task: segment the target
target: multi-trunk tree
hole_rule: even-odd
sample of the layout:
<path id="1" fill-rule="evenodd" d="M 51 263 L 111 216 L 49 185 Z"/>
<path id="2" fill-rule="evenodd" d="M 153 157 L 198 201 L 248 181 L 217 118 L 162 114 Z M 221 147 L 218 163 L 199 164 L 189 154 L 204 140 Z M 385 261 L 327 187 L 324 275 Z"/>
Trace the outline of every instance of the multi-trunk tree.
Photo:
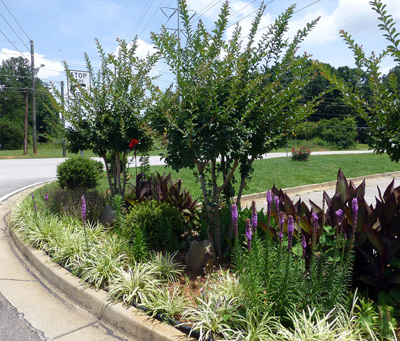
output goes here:
<path id="1" fill-rule="evenodd" d="M 117 54 L 106 54 L 97 40 L 96 42 L 102 63 L 100 69 L 95 73 L 89 58 L 85 55 L 87 69 L 91 75 L 91 85 L 89 91 L 83 90 L 66 65 L 65 66 L 70 87 L 64 106 L 59 105 L 59 110 L 63 112 L 68 124 L 66 131 L 67 149 L 75 153 L 81 150 L 91 150 L 98 156 L 103 158 L 106 168 L 111 194 L 124 194 L 127 179 L 126 172 L 127 155 L 135 149 L 139 151 L 146 151 L 152 146 L 152 140 L 146 129 L 142 111 L 149 106 L 151 95 L 152 84 L 149 73 L 157 59 L 153 55 L 141 60 L 135 54 L 138 45 L 136 40 L 128 44 L 124 40 L 120 40 Z"/>
<path id="2" fill-rule="evenodd" d="M 309 55 L 298 56 L 297 52 L 303 40 L 319 19 L 314 20 L 301 30 L 290 40 L 285 37 L 289 20 L 294 12 L 294 6 L 290 7 L 271 24 L 260 39 L 256 40 L 265 6 L 261 6 L 253 22 L 249 34 L 243 37 L 240 26 L 236 27 L 228 41 L 225 37 L 228 26 L 229 6 L 227 1 L 223 5 L 214 29 L 210 33 L 200 20 L 197 27 L 192 27 L 185 0 L 179 1 L 181 17 L 186 35 L 186 43 L 181 42 L 164 28 L 160 34 L 151 34 L 160 56 L 164 59 L 177 79 L 176 91 L 167 92 L 150 115 L 152 127 L 164 138 L 166 151 L 165 159 L 167 164 L 178 170 L 185 167 L 194 168 L 202 189 L 203 201 L 207 211 L 208 238 L 215 250 L 218 258 L 223 258 L 219 212 L 220 201 L 224 195 L 230 198 L 234 196 L 233 185 L 239 172 L 240 183 L 239 196 L 252 172 L 253 161 L 286 142 L 287 135 L 291 133 L 297 123 L 312 112 L 315 102 L 302 101 L 302 90 L 315 77 L 314 63 L 308 63 Z M 242 39 L 247 39 L 247 43 L 242 45 Z"/>

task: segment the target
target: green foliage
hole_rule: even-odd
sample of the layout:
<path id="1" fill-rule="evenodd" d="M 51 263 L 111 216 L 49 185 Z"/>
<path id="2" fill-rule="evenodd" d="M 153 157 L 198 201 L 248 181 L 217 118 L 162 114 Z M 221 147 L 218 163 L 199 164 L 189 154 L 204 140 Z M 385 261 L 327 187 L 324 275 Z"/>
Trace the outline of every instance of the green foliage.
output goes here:
<path id="1" fill-rule="evenodd" d="M 179 0 L 180 12 L 187 38 L 185 46 L 181 45 L 177 37 L 164 28 L 160 34 L 152 34 L 153 41 L 159 52 L 177 78 L 177 91 L 160 94 L 161 98 L 156 108 L 149 110 L 150 124 L 164 143 L 166 163 L 176 170 L 184 168 L 196 169 L 195 175 L 198 179 L 202 190 L 204 205 L 208 210 L 207 225 L 208 239 L 215 248 L 217 257 L 223 259 L 218 209 L 222 192 L 233 198 L 233 191 L 227 191 L 235 181 L 234 176 L 236 169 L 240 170 L 241 188 L 245 186 L 252 172 L 252 164 L 255 159 L 283 144 L 288 133 L 292 131 L 295 124 L 312 112 L 315 103 L 301 101 L 303 88 L 314 78 L 313 63 L 308 62 L 309 55 L 297 56 L 298 47 L 319 20 L 312 21 L 296 33 L 291 42 L 283 37 L 296 7 L 292 6 L 270 25 L 259 41 L 254 40 L 265 10 L 265 5 L 261 6 L 253 21 L 246 46 L 241 45 L 242 33 L 239 25 L 234 29 L 231 37 L 225 40 L 230 10 L 228 1 L 223 4 L 214 28 L 210 33 L 200 20 L 196 28 L 192 26 L 186 0 Z M 217 164 L 218 157 L 222 163 Z"/>
<path id="2" fill-rule="evenodd" d="M 133 150 L 130 146 L 130 141 L 135 138 L 139 143 L 134 147 L 135 151 L 143 152 L 149 150 L 152 145 L 152 140 L 146 130 L 142 111 L 150 106 L 151 100 L 148 95 L 152 90 L 151 79 L 148 74 L 158 58 L 153 55 L 141 60 L 135 55 L 137 48 L 137 39 L 128 44 L 123 40 L 119 40 L 118 52 L 114 54 L 106 54 L 97 40 L 96 44 L 103 65 L 96 74 L 87 55 L 85 55 L 87 68 L 91 76 L 91 87 L 90 91 L 83 90 L 65 63 L 68 80 L 72 89 L 64 107 L 58 108 L 71 124 L 67 129 L 66 136 L 68 142 L 67 149 L 71 152 L 76 152 L 80 150 L 91 150 L 105 161 L 109 187 L 112 194 L 124 194 L 126 183 L 126 169 L 127 155 Z M 107 154 L 111 155 L 112 162 L 110 166 L 107 160 Z"/>
<path id="3" fill-rule="evenodd" d="M 112 198 L 112 202 L 113 212 L 115 216 L 114 224 L 113 229 L 118 232 L 116 233 L 121 232 L 121 231 L 125 222 L 125 216 L 126 212 L 125 205 L 125 201 L 123 197 L 121 195 L 117 194 Z"/>
<path id="4" fill-rule="evenodd" d="M 103 164 L 99 161 L 94 160 L 82 157 L 75 157 L 68 159 L 57 166 L 57 177 L 59 184 L 61 188 L 75 189 L 77 188 L 88 189 L 96 187 L 101 175 L 103 168 Z"/>
<path id="5" fill-rule="evenodd" d="M 148 244 L 145 233 L 144 234 L 143 228 L 138 225 L 136 225 L 133 229 L 133 236 L 129 245 L 128 244 L 129 250 L 129 252 L 135 262 L 140 262 L 147 258 L 149 253 Z"/>
<path id="6" fill-rule="evenodd" d="M 23 126 L 17 122 L 15 120 L 0 116 L 0 149 L 8 149 L 10 150 L 21 149 L 23 145 L 24 133 Z"/>
<path id="7" fill-rule="evenodd" d="M 85 196 L 87 210 L 86 215 L 86 220 L 93 223 L 97 222 L 105 206 L 105 196 L 96 189 L 91 189 L 77 188 L 72 190 L 60 188 L 59 186 L 53 184 L 42 187 L 37 192 L 36 199 L 40 198 L 43 203 L 47 193 L 48 199 L 45 204 L 48 211 L 62 217 L 63 215 L 81 220 L 82 215 L 81 210 L 81 195 Z"/>
<path id="8" fill-rule="evenodd" d="M 387 13 L 385 4 L 380 0 L 374 0 L 369 3 L 377 14 L 381 23 L 377 26 L 384 32 L 383 35 L 388 41 L 389 45 L 380 53 L 376 55 L 373 51 L 370 57 L 366 56 L 362 45 L 357 44 L 348 32 L 340 31 L 342 37 L 349 48 L 353 51 L 356 65 L 360 70 L 356 78 L 360 81 L 363 70 L 367 75 L 370 92 L 370 96 L 367 96 L 363 91 L 358 88 L 353 88 L 340 79 L 329 70 L 325 68 L 324 75 L 337 89 L 343 93 L 343 97 L 346 103 L 354 107 L 357 112 L 367 123 L 370 128 L 368 144 L 378 153 L 387 153 L 393 161 L 399 162 L 400 158 L 400 142 L 399 93 L 397 77 L 394 73 L 389 74 L 387 78 L 383 79 L 380 70 L 380 64 L 383 58 L 390 55 L 396 62 L 400 61 L 400 44 L 399 33 L 396 33 L 395 23 L 392 16 Z"/>
<path id="9" fill-rule="evenodd" d="M 295 161 L 307 161 L 311 152 L 309 149 L 303 146 L 302 146 L 297 150 L 296 151 L 293 147 L 292 150 L 292 160 Z"/>
<path id="10" fill-rule="evenodd" d="M 166 238 L 167 233 L 172 233 L 174 239 L 181 243 L 183 240 L 183 234 L 187 231 L 182 214 L 175 208 L 170 206 L 166 203 L 162 203 L 152 200 L 148 201 L 145 201 L 139 204 L 132 206 L 129 214 L 127 215 L 125 224 L 123 228 L 122 234 L 129 242 L 133 241 L 138 229 L 143 233 L 148 244 L 151 249 L 162 249 L 168 246 Z M 167 251 L 176 251 L 170 249 Z"/>
<path id="11" fill-rule="evenodd" d="M 347 117 L 341 120 L 339 118 L 335 118 L 327 120 L 320 120 L 319 125 L 321 129 L 320 135 L 322 139 L 328 142 L 334 146 L 339 149 L 349 149 L 355 146 L 355 138 L 357 137 L 356 124 L 355 118 L 351 117 Z"/>
<path id="12" fill-rule="evenodd" d="M 177 282 L 179 277 L 182 275 L 183 269 L 183 265 L 175 261 L 175 258 L 177 254 L 177 251 L 171 253 L 167 251 L 165 253 L 152 251 L 150 254 L 150 260 L 152 264 L 156 267 L 156 271 L 159 278 L 165 280 L 169 282 Z"/>
<path id="13" fill-rule="evenodd" d="M 153 200 L 162 203 L 166 203 L 170 206 L 175 208 L 180 211 L 184 218 L 184 222 L 189 230 L 197 219 L 197 214 L 196 210 L 197 200 L 193 200 L 191 194 L 182 188 L 182 180 L 180 179 L 175 181 L 171 179 L 171 173 L 160 175 L 157 171 L 156 174 L 152 174 L 149 180 L 146 180 L 145 173 L 141 173 L 136 177 L 135 196 L 134 198 L 129 196 L 125 199 L 132 204 L 139 203 L 144 201 Z"/>

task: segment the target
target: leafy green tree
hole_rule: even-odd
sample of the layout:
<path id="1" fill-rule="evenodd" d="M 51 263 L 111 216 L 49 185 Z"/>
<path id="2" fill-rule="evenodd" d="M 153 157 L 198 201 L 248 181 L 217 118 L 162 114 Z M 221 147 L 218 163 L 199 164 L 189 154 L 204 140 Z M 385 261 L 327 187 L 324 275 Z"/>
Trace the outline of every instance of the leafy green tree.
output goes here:
<path id="1" fill-rule="evenodd" d="M 354 107 L 359 115 L 364 118 L 370 128 L 370 136 L 368 143 L 377 153 L 381 154 L 386 152 L 390 157 L 392 161 L 400 161 L 400 107 L 398 81 L 396 73 L 391 73 L 384 79 L 380 70 L 380 64 L 383 58 L 390 55 L 396 62 L 400 62 L 400 40 L 398 39 L 399 33 L 396 33 L 395 23 L 391 15 L 385 10 L 386 6 L 381 0 L 370 1 L 373 10 L 377 12 L 378 18 L 381 22 L 378 26 L 384 32 L 383 36 L 389 41 L 389 45 L 379 54 L 372 52 L 371 56 L 367 57 L 362 46 L 358 44 L 354 41 L 349 33 L 342 30 L 340 34 L 354 54 L 356 64 L 359 69 L 358 75 L 358 79 L 361 79 L 361 75 L 364 71 L 368 76 L 368 83 L 370 90 L 370 96 L 368 96 L 357 86 L 350 86 L 344 82 L 328 70 L 326 70 L 325 75 L 343 94 L 344 101 Z"/>
<path id="2" fill-rule="evenodd" d="M 147 91 L 152 89 L 152 83 L 149 73 L 157 59 L 154 55 L 143 59 L 138 58 L 135 54 L 137 47 L 137 41 L 128 44 L 123 40 L 119 40 L 119 46 L 117 54 L 105 54 L 99 42 L 96 40 L 99 53 L 102 61 L 102 67 L 95 74 L 87 54 L 85 56 L 87 68 L 91 75 L 91 86 L 89 91 L 83 90 L 68 68 L 67 63 L 65 66 L 71 90 L 63 108 L 59 107 L 70 124 L 66 131 L 67 145 L 68 150 L 75 153 L 81 150 L 90 150 L 103 159 L 105 163 L 110 190 L 112 194 L 124 194 L 126 184 L 126 169 L 127 155 L 134 149 L 129 146 L 132 139 L 139 141 L 135 147 L 139 151 L 147 151 L 153 143 L 146 129 L 142 113 L 145 108 L 149 106 L 151 99 Z"/>
<path id="3" fill-rule="evenodd" d="M 160 34 L 152 34 L 152 39 L 159 52 L 177 78 L 177 91 L 168 91 L 150 115 L 152 127 L 165 139 L 165 162 L 176 170 L 183 168 L 194 168 L 202 189 L 203 199 L 207 212 L 207 227 L 208 239 L 212 244 L 219 258 L 223 259 L 219 210 L 220 201 L 224 195 L 230 198 L 234 195 L 232 184 L 235 178 L 235 171 L 239 168 L 242 188 L 251 174 L 253 161 L 286 141 L 286 136 L 292 131 L 295 124 L 313 111 L 314 103 L 301 101 L 302 97 L 301 90 L 314 78 L 313 63 L 306 65 L 309 55 L 296 56 L 298 46 L 319 19 L 313 21 L 295 35 L 292 41 L 285 40 L 284 36 L 294 9 L 293 5 L 273 22 L 257 43 L 255 37 L 266 6 L 261 6 L 254 20 L 245 46 L 241 46 L 241 28 L 237 25 L 229 41 L 224 39 L 228 25 L 229 5 L 225 1 L 212 32 L 208 32 L 202 21 L 193 29 L 185 0 L 179 0 L 180 11 L 187 40 L 183 45 L 175 35 L 170 33 L 164 28 Z"/>
<path id="4" fill-rule="evenodd" d="M 32 86 L 31 69 L 28 59 L 21 57 L 15 58 L 13 57 L 2 62 L 0 69 L 0 140 L 1 148 L 6 149 L 18 149 L 23 147 L 25 106 L 24 95 L 24 91 L 29 91 L 29 97 L 28 101 L 29 105 L 29 129 L 31 129 L 31 108 L 32 99 L 31 90 Z M 48 122 L 57 122 L 59 119 L 57 114 L 50 104 L 52 96 L 47 85 L 39 79 L 36 79 L 36 101 L 37 129 L 40 143 L 47 140 L 45 136 L 52 133 L 52 129 Z"/>

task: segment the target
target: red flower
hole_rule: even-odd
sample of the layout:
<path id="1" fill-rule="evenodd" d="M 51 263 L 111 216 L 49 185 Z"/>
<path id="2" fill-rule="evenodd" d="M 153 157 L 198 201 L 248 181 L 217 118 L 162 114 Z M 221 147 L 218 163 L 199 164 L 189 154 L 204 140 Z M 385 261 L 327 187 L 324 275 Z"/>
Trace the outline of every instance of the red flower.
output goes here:
<path id="1" fill-rule="evenodd" d="M 135 139 L 131 139 L 129 146 L 131 148 L 135 148 L 139 141 Z"/>

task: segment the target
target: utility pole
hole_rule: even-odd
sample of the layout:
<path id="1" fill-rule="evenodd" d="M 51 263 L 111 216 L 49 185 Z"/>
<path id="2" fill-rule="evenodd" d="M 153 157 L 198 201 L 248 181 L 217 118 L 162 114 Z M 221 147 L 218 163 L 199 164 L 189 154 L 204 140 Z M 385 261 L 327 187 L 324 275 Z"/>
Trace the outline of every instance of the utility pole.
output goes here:
<path id="1" fill-rule="evenodd" d="M 31 52 L 31 63 L 32 83 L 32 117 L 33 137 L 33 154 L 37 154 L 37 140 L 36 121 L 36 100 L 35 79 L 36 73 L 35 73 L 34 52 L 34 47 L 33 40 L 30 40 Z"/>
<path id="2" fill-rule="evenodd" d="M 25 108 L 24 127 L 24 140 L 23 155 L 27 155 L 28 147 L 28 97 L 29 89 L 27 88 L 23 88 L 24 95 L 25 101 Z"/>
<path id="3" fill-rule="evenodd" d="M 66 157 L 65 143 L 64 136 L 65 122 L 63 112 L 61 114 L 62 125 L 63 129 L 62 142 L 62 153 L 63 157 Z M 64 81 L 61 81 L 61 96 L 62 106 L 64 110 Z"/>

